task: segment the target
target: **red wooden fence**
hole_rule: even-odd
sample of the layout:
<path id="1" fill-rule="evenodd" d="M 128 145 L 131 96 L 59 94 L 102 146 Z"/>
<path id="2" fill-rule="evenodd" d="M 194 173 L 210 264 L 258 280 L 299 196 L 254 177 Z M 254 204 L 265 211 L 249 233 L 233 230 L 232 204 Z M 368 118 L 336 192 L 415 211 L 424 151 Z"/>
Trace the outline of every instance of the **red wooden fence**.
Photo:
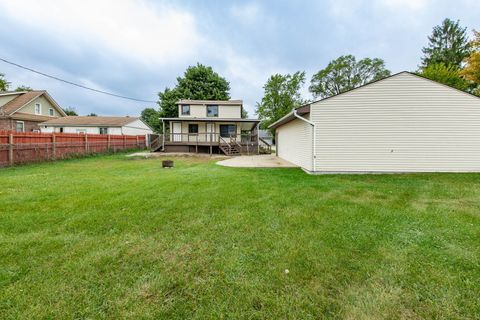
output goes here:
<path id="1" fill-rule="evenodd" d="M 120 150 L 137 149 L 141 149 L 146 148 L 146 139 L 144 135 L 136 136 L 116 135 L 53 133 L 22 133 L 11 131 L 0 131 L 0 166 L 5 166 L 17 164 L 42 161 L 60 159 L 87 154 L 107 152 L 115 152 Z"/>

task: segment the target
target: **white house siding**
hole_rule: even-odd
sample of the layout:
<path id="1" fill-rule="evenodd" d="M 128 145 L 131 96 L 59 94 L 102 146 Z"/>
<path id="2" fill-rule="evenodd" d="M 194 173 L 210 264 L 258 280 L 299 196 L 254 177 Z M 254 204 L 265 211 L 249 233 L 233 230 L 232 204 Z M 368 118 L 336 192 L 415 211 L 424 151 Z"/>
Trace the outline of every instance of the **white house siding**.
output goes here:
<path id="1" fill-rule="evenodd" d="M 232 105 L 222 106 L 223 105 L 219 106 L 219 118 L 241 118 L 241 106 L 239 105 Z"/>
<path id="2" fill-rule="evenodd" d="M 480 99 L 434 82 L 407 73 L 403 73 L 312 105 L 311 116 L 316 126 L 316 148 L 315 170 L 321 172 L 421 172 L 454 171 L 459 172 L 480 171 Z"/>
<path id="3" fill-rule="evenodd" d="M 131 127 L 127 126 L 121 127 L 107 127 L 108 134 L 113 135 L 144 135 L 148 134 L 153 133 L 152 130 L 143 128 Z M 100 132 L 100 127 L 88 126 L 63 126 L 63 133 L 76 133 L 99 134 Z M 59 133 L 61 126 L 52 127 L 54 126 L 46 126 L 48 127 L 41 126 L 41 132 L 46 133 L 56 132 Z"/>
<path id="4" fill-rule="evenodd" d="M 136 120 L 123 126 L 121 132 L 125 135 L 141 135 L 152 134 L 153 132 L 144 122 L 139 119 Z"/>
<path id="5" fill-rule="evenodd" d="M 218 118 L 241 118 L 241 105 L 218 105 L 218 111 L 219 115 Z M 207 111 L 206 105 L 198 105 L 190 104 L 190 115 L 182 115 L 181 110 L 181 105 L 178 106 L 179 118 L 203 118 L 207 117 Z"/>
<path id="6" fill-rule="evenodd" d="M 312 126 L 303 120 L 295 119 L 281 126 L 276 129 L 277 140 L 276 144 L 278 153 L 278 156 L 290 162 L 299 166 L 308 171 L 312 171 Z M 304 118 L 308 119 L 309 115 L 305 115 Z"/>
<path id="7" fill-rule="evenodd" d="M 51 117 L 60 117 L 61 115 L 59 111 L 58 111 L 43 95 L 38 97 L 21 108 L 21 109 L 17 111 L 23 113 L 35 114 L 35 104 L 39 103 L 41 107 L 40 106 L 41 115 L 46 116 L 50 116 L 49 112 L 49 108 L 53 110 L 53 116 Z"/>
<path id="8" fill-rule="evenodd" d="M 10 94 L 8 95 L 0 96 L 0 108 L 7 103 L 12 100 L 18 97 L 20 95 L 18 94 Z"/>

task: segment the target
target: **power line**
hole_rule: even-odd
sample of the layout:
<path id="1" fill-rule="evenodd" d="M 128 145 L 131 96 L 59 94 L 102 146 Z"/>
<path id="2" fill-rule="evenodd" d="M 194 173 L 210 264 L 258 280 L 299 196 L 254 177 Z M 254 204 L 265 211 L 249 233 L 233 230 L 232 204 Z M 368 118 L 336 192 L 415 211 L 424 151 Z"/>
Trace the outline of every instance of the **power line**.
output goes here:
<path id="1" fill-rule="evenodd" d="M 7 60 L 0 57 L 0 61 L 2 61 L 8 64 L 21 68 L 40 75 L 59 81 L 75 86 L 95 92 L 124 99 L 140 102 L 154 103 L 158 102 L 156 101 L 139 99 L 108 92 L 89 87 L 76 83 L 56 77 L 30 68 L 24 66 Z"/>

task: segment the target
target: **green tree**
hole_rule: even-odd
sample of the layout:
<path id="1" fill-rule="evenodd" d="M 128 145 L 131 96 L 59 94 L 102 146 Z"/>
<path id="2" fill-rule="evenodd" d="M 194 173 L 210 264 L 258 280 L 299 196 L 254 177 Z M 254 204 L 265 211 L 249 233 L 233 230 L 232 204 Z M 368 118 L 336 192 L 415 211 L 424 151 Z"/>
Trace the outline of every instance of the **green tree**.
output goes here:
<path id="1" fill-rule="evenodd" d="M 18 86 L 15 90 L 15 91 L 19 92 L 24 91 L 33 91 L 33 89 L 31 87 L 23 85 Z"/>
<path id="2" fill-rule="evenodd" d="M 178 109 L 176 103 L 180 98 L 179 92 L 175 89 L 165 88 L 164 91 L 159 93 L 159 102 L 158 102 L 160 109 L 159 113 L 161 117 L 178 117 Z"/>
<path id="3" fill-rule="evenodd" d="M 421 68 L 425 68 L 431 64 L 438 64 L 442 63 L 447 66 L 453 66 L 457 68 L 460 68 L 464 59 L 468 56 L 470 51 L 466 29 L 461 27 L 458 20 L 456 22 L 446 18 L 441 25 L 433 27 L 432 35 L 428 37 L 429 42 L 428 46 L 422 49 L 423 55 Z"/>
<path id="4" fill-rule="evenodd" d="M 75 108 L 71 107 L 65 107 L 67 108 L 63 108 L 63 110 L 67 116 L 78 116 L 77 112 L 76 112 Z"/>
<path id="5" fill-rule="evenodd" d="M 261 121 L 262 128 L 266 128 L 271 124 L 279 119 L 297 107 L 306 102 L 306 101 L 302 99 L 300 91 L 305 81 L 305 72 L 295 72 L 297 73 L 284 75 L 278 74 L 272 75 L 264 86 L 264 95 L 260 103 L 257 103 L 256 108 L 256 113 Z"/>
<path id="6" fill-rule="evenodd" d="M 229 93 L 230 87 L 228 80 L 220 76 L 210 67 L 197 63 L 197 66 L 189 66 L 182 77 L 178 77 L 176 86 L 172 89 L 167 88 L 162 92 L 159 93 L 159 99 L 160 113 L 161 117 L 178 117 L 178 109 L 174 103 L 180 99 L 220 100 L 227 100 L 231 98 Z"/>
<path id="7" fill-rule="evenodd" d="M 448 65 L 448 66 L 443 63 L 438 63 L 434 64 L 431 64 L 424 68 L 422 70 L 419 74 L 427 78 L 444 84 L 458 89 L 464 91 L 468 91 L 470 84 L 460 75 L 460 71 L 457 67 L 452 65 Z"/>
<path id="8" fill-rule="evenodd" d="M 460 75 L 470 83 L 472 88 L 471 92 L 479 96 L 480 96 L 480 32 L 474 30 L 474 39 L 470 43 L 472 50 L 470 54 L 465 60 L 465 67 L 460 71 Z"/>
<path id="9" fill-rule="evenodd" d="M 97 117 L 98 115 L 97 114 L 92 112 L 93 113 L 91 113 L 86 116 L 93 117 Z"/>
<path id="10" fill-rule="evenodd" d="M 161 127 L 159 119 L 160 117 L 160 112 L 153 108 L 145 108 L 141 113 L 141 119 L 146 123 L 156 132 L 161 132 Z"/>
<path id="11" fill-rule="evenodd" d="M 338 58 L 330 62 L 325 69 L 323 69 L 313 75 L 309 89 L 312 94 L 316 97 L 324 98 L 338 94 L 355 88 L 373 81 L 381 79 L 390 75 L 390 71 L 386 69 L 384 61 L 378 58 L 371 59 L 367 58 L 357 61 L 353 55 L 346 55 Z"/>
<path id="12" fill-rule="evenodd" d="M 0 92 L 7 91 L 8 91 L 10 86 L 10 82 L 9 82 L 5 79 L 5 75 L 1 73 L 0 74 Z"/>

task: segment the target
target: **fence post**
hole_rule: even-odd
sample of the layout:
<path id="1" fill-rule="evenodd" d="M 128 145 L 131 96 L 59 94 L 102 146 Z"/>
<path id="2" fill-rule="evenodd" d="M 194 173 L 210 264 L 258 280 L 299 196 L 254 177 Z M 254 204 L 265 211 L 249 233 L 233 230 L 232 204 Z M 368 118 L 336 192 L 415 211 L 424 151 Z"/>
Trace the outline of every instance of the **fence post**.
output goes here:
<path id="1" fill-rule="evenodd" d="M 107 151 L 110 151 L 111 147 L 111 138 L 109 133 L 107 136 Z"/>
<path id="2" fill-rule="evenodd" d="M 86 133 L 84 139 L 85 149 L 85 153 L 88 153 L 88 137 Z"/>
<path id="3" fill-rule="evenodd" d="M 137 150 L 138 149 L 140 148 L 139 141 L 139 137 L 137 134 L 136 139 Z"/>
<path id="4" fill-rule="evenodd" d="M 56 137 L 54 133 L 52 135 L 52 155 L 53 159 L 56 159 Z"/>
<path id="5" fill-rule="evenodd" d="M 123 145 L 125 151 L 126 149 L 126 144 L 127 146 L 126 139 L 126 135 L 124 135 L 123 138 Z"/>
<path id="6" fill-rule="evenodd" d="M 9 134 L 9 146 L 8 155 L 9 165 L 13 165 L 14 163 L 14 154 L 13 150 L 14 146 L 14 139 L 13 134 Z"/>

